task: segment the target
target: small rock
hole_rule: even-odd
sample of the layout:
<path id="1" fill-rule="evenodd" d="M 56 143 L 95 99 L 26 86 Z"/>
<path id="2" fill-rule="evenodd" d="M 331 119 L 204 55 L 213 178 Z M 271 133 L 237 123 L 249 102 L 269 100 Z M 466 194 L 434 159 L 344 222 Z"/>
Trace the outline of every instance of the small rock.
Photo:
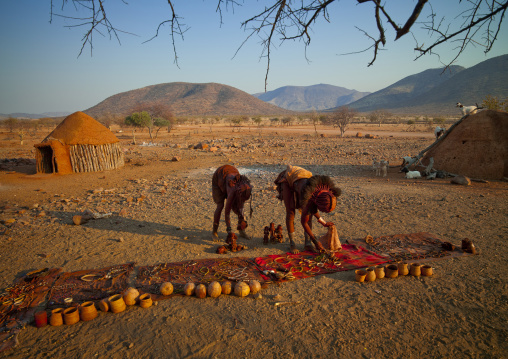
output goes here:
<path id="1" fill-rule="evenodd" d="M 117 240 L 117 242 L 124 242 L 124 238 L 123 237 L 119 237 Z"/>
<path id="2" fill-rule="evenodd" d="M 178 156 L 173 156 L 172 161 L 175 162 L 179 161 L 182 159 Z"/>
<path id="3" fill-rule="evenodd" d="M 466 186 L 471 185 L 471 181 L 468 177 L 462 176 L 457 176 L 451 179 L 453 180 L 449 181 L 453 184 L 464 185 Z"/>

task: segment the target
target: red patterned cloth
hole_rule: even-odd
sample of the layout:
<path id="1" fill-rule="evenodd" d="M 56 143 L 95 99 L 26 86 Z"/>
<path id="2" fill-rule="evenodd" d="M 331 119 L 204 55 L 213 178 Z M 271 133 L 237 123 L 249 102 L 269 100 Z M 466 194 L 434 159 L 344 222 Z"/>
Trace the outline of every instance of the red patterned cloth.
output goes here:
<path id="1" fill-rule="evenodd" d="M 287 253 L 283 255 L 271 255 L 264 257 L 258 257 L 254 260 L 262 272 L 263 277 L 265 281 L 278 280 L 282 280 L 301 279 L 323 274 L 338 272 L 373 266 L 385 263 L 390 260 L 386 257 L 373 253 L 360 246 L 345 244 L 340 251 L 329 254 L 316 253 L 305 251 L 298 254 Z"/>

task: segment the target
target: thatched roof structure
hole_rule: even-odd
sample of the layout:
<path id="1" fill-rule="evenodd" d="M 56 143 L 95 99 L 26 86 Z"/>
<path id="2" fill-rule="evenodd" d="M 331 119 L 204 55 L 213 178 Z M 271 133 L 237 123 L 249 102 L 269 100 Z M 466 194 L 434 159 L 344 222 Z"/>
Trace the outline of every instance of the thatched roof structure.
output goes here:
<path id="1" fill-rule="evenodd" d="M 508 176 L 508 113 L 490 110 L 485 110 L 466 117 L 445 135 L 447 136 L 441 140 L 427 152 L 422 159 L 422 164 L 427 165 L 431 157 L 435 160 L 433 168 L 455 174 L 467 176 L 472 178 L 500 180 Z"/>
<path id="2" fill-rule="evenodd" d="M 111 131 L 94 119 L 82 112 L 75 112 L 67 117 L 40 143 L 35 145 L 36 151 L 37 173 L 55 173 L 92 172 L 118 168 L 124 165 L 123 153 L 119 145 L 119 140 Z"/>

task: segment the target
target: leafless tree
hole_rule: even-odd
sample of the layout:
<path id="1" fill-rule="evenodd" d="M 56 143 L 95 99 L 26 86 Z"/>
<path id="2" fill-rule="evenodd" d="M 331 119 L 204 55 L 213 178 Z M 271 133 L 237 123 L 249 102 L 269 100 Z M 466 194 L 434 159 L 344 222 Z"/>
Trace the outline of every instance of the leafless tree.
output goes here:
<path id="1" fill-rule="evenodd" d="M 371 46 L 357 52 L 373 51 L 372 58 L 368 66 L 374 65 L 380 50 L 387 44 L 387 28 L 395 32 L 394 42 L 407 34 L 413 34 L 417 58 L 427 54 L 436 54 L 436 48 L 443 43 L 453 42 L 457 44 L 455 57 L 443 65 L 449 66 L 458 58 L 469 45 L 482 47 L 486 53 L 490 51 L 500 34 L 501 26 L 508 7 L 508 0 L 469 0 L 456 3 L 456 16 L 452 19 L 447 19 L 435 12 L 428 0 L 416 0 L 411 11 L 400 17 L 398 8 L 387 8 L 391 0 L 356 0 L 357 5 L 365 6 L 365 13 L 370 15 L 363 17 L 357 21 L 357 29 L 372 41 Z M 344 11 L 340 0 L 271 0 L 263 9 L 242 21 L 241 25 L 246 32 L 246 38 L 237 51 L 251 38 L 260 38 L 262 48 L 261 57 L 266 57 L 265 90 L 267 85 L 272 48 L 287 41 L 301 40 L 306 47 L 310 45 L 313 32 L 316 25 L 321 22 L 331 22 L 331 12 L 335 16 L 348 16 Z M 82 40 L 80 55 L 87 45 L 92 49 L 93 37 L 95 33 L 102 35 L 106 34 L 120 42 L 119 33 L 129 33 L 117 28 L 110 22 L 107 11 L 113 2 L 102 0 L 50 0 L 50 23 L 55 15 L 76 21 L 68 27 L 83 27 L 85 31 Z M 176 39 L 183 38 L 184 34 L 189 28 L 178 14 L 176 7 L 177 0 L 167 0 L 170 11 L 170 17 L 157 26 L 154 36 L 147 41 L 159 36 L 164 26 L 169 26 L 169 32 L 174 54 L 174 62 L 178 66 Z M 237 0 L 217 0 L 216 10 L 222 23 L 222 12 L 243 4 Z M 415 24 L 419 24 L 428 34 L 427 39 L 417 39 L 412 31 Z M 371 34 L 362 29 L 373 23 L 376 27 L 376 34 Z M 87 16 L 76 17 L 69 15 L 73 8 L 80 15 L 84 9 Z M 423 21 L 419 21 L 425 8 L 424 14 L 429 14 Z M 61 3 L 60 10 L 55 10 L 56 2 Z M 126 0 L 119 0 L 127 4 Z"/>
<path id="2" fill-rule="evenodd" d="M 340 131 L 342 138 L 346 130 L 349 125 L 353 120 L 355 116 L 359 113 L 354 109 L 347 106 L 341 106 L 336 109 L 331 115 L 326 118 L 325 124 L 330 125 L 334 127 L 338 127 Z"/>
<path id="3" fill-rule="evenodd" d="M 379 127 L 380 127 L 382 122 L 392 115 L 387 111 L 383 109 L 377 109 L 379 110 L 372 111 L 369 115 L 369 120 L 373 123 L 378 123 Z"/>

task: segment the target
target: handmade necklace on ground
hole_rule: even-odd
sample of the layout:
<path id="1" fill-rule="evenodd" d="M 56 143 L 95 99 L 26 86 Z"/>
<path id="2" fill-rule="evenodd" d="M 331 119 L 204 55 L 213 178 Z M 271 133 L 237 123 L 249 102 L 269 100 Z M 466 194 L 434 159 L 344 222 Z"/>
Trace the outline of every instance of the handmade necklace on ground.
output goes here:
<path id="1" fill-rule="evenodd" d="M 62 274 L 57 280 L 51 290 L 48 306 L 52 307 L 59 306 L 67 306 L 73 303 L 77 303 L 85 301 L 102 299 L 114 294 L 122 292 L 128 287 L 130 274 L 134 268 L 135 262 L 103 268 L 98 270 L 86 270 Z"/>

